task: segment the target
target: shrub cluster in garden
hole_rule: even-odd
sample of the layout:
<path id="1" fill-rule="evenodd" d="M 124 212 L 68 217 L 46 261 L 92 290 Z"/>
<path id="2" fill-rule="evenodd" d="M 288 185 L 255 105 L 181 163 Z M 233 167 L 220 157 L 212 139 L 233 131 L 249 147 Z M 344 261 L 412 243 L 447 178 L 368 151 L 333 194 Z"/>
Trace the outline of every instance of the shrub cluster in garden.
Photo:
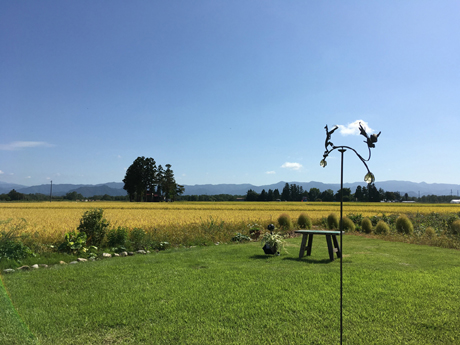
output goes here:
<path id="1" fill-rule="evenodd" d="M 30 256 L 34 256 L 34 254 L 30 248 L 24 244 L 22 240 L 24 239 L 25 235 L 20 234 L 21 230 L 26 226 L 26 222 L 23 218 L 18 224 L 12 224 L 11 219 L 4 221 L 0 221 L 0 261 L 5 260 L 10 260 L 20 262 L 20 260 Z"/>

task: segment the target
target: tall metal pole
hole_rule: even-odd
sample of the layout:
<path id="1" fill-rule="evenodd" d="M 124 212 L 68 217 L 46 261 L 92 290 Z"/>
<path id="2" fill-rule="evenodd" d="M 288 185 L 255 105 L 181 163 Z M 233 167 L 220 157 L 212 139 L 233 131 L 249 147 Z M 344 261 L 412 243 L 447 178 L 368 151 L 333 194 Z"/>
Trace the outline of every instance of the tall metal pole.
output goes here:
<path id="1" fill-rule="evenodd" d="M 341 152 L 341 190 L 340 213 L 340 248 L 341 252 L 340 259 L 340 344 L 342 344 L 343 338 L 343 252 L 344 254 L 343 245 L 343 169 L 344 153 L 346 150 L 342 148 L 338 150 Z"/>

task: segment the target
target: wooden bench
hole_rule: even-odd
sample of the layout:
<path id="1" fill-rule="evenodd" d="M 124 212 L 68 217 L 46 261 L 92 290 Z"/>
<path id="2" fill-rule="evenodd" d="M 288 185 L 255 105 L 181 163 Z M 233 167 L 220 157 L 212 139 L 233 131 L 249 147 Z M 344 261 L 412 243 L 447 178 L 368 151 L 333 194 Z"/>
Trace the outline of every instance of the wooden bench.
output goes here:
<path id="1" fill-rule="evenodd" d="M 341 256 L 341 251 L 337 239 L 337 235 L 340 235 L 340 231 L 315 230 L 298 230 L 294 232 L 297 233 L 302 234 L 302 239 L 301 246 L 299 254 L 299 260 L 303 257 L 305 253 L 305 248 L 307 252 L 306 255 L 309 256 L 311 255 L 313 239 L 313 235 L 325 235 L 330 259 L 332 262 L 334 259 L 334 251 L 339 259 Z M 307 237 L 308 239 L 308 245 L 307 242 Z"/>

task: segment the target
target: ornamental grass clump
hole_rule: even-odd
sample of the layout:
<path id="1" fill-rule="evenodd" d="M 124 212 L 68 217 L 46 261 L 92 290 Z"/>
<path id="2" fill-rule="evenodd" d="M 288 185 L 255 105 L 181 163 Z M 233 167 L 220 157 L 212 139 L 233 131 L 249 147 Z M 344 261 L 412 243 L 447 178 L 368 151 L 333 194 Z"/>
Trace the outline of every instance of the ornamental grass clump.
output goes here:
<path id="1" fill-rule="evenodd" d="M 377 224 L 374 231 L 377 234 L 386 235 L 388 234 L 390 230 L 388 224 L 386 223 L 382 220 L 380 220 Z"/>
<path id="2" fill-rule="evenodd" d="M 368 218 L 363 218 L 361 222 L 361 228 L 363 232 L 367 234 L 371 234 L 373 229 L 372 228 L 372 223 L 370 219 Z"/>
<path id="3" fill-rule="evenodd" d="M 279 226 L 285 230 L 289 230 L 293 228 L 293 224 L 291 218 L 288 214 L 284 213 L 279 216 L 278 221 Z"/>
<path id="4" fill-rule="evenodd" d="M 336 229 L 339 227 L 339 223 L 338 216 L 334 213 L 332 213 L 328 215 L 327 219 L 327 223 L 328 229 Z"/>
<path id="5" fill-rule="evenodd" d="M 436 232 L 434 228 L 432 227 L 427 227 L 425 230 L 425 236 L 429 238 L 433 238 L 436 237 Z"/>
<path id="6" fill-rule="evenodd" d="M 343 231 L 351 232 L 355 231 L 355 225 L 351 219 L 347 217 L 344 217 L 343 220 Z"/>
<path id="7" fill-rule="evenodd" d="M 308 230 L 312 228 L 312 221 L 310 217 L 306 214 L 305 213 L 301 213 L 297 221 L 298 226 L 302 229 L 306 229 Z"/>
<path id="8" fill-rule="evenodd" d="M 451 233 L 454 235 L 460 235 L 460 219 L 453 221 L 451 225 Z"/>
<path id="9" fill-rule="evenodd" d="M 396 229 L 399 233 L 409 235 L 411 235 L 414 231 L 413 225 L 409 218 L 405 215 L 403 214 L 398 217 L 396 221 Z"/>

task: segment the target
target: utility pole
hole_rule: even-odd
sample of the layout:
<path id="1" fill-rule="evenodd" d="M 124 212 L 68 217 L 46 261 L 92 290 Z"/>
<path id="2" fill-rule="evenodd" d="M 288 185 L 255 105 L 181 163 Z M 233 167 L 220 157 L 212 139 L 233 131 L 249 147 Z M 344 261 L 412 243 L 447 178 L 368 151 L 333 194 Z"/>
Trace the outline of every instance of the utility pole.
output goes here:
<path id="1" fill-rule="evenodd" d="M 52 180 L 51 180 L 50 195 L 50 203 L 52 200 Z"/>

